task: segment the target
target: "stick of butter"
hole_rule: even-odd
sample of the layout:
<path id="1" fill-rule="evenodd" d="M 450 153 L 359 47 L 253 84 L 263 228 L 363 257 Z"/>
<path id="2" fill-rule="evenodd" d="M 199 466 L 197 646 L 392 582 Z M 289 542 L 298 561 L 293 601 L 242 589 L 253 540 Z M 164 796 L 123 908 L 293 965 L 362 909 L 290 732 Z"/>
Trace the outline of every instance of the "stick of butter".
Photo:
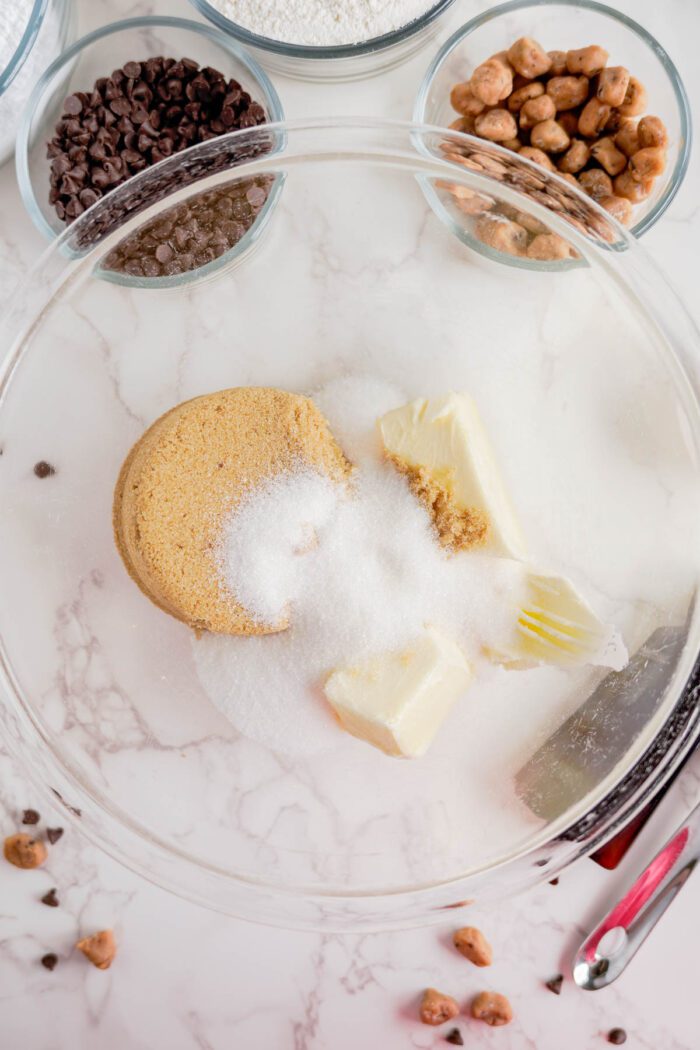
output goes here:
<path id="1" fill-rule="evenodd" d="M 428 627 L 417 641 L 406 651 L 378 655 L 360 666 L 334 671 L 324 685 L 325 694 L 346 731 L 393 756 L 416 757 L 424 753 L 456 700 L 468 687 L 472 678 L 471 668 L 459 647 L 434 628 Z"/>
<path id="2" fill-rule="evenodd" d="M 546 663 L 562 667 L 572 667 L 592 664 L 620 669 L 627 663 L 628 656 L 626 648 L 615 628 L 604 623 L 596 616 L 568 579 L 560 577 L 528 573 L 526 584 L 526 597 L 517 613 L 517 620 L 512 641 L 503 651 L 489 653 L 494 661 L 515 668 L 529 667 L 539 663 Z"/>
<path id="3" fill-rule="evenodd" d="M 386 453 L 398 468 L 407 475 L 412 489 L 430 509 L 442 543 L 451 549 L 464 549 L 477 546 L 493 554 L 523 560 L 527 555 L 525 541 L 500 474 L 490 443 L 474 403 L 467 394 L 450 394 L 430 399 L 418 399 L 381 417 L 379 427 Z"/>

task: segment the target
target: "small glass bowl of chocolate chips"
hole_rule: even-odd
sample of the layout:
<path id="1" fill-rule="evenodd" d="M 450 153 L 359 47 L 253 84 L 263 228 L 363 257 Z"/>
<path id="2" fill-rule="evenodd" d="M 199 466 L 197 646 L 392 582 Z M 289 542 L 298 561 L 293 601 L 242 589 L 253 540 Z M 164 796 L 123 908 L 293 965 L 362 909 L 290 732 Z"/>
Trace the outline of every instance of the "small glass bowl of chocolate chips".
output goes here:
<path id="1" fill-rule="evenodd" d="M 676 195 L 687 170 L 692 129 L 688 99 L 676 67 L 657 40 L 627 16 L 586 0 L 513 0 L 474 18 L 449 39 L 431 64 L 419 92 L 414 113 L 415 121 L 448 129 L 456 134 L 436 137 L 435 151 L 484 177 L 483 194 L 444 180 L 423 179 L 424 192 L 436 213 L 463 242 L 487 258 L 516 267 L 547 271 L 573 268 L 581 262 L 566 236 L 568 225 L 610 245 L 620 244 L 618 222 L 639 237 L 659 219 Z M 539 218 L 517 206 L 523 195 L 542 206 Z M 487 190 L 496 181 L 500 185 L 492 197 Z"/>
<path id="2" fill-rule="evenodd" d="M 80 222 L 81 235 L 67 241 L 67 249 L 78 256 L 100 241 L 106 248 L 97 274 L 120 284 L 164 288 L 198 279 L 244 258 L 263 231 L 281 190 L 282 176 L 236 176 L 236 166 L 254 152 L 266 153 L 275 148 L 276 134 L 267 127 L 284 119 L 279 96 L 264 72 L 242 47 L 214 28 L 177 18 L 141 17 L 113 23 L 80 39 L 50 66 L 36 86 L 19 127 L 16 153 L 18 179 L 23 200 L 37 228 L 50 239 L 63 232 L 88 210 L 92 220 Z M 211 174 L 219 175 L 216 184 L 179 202 L 177 191 Z M 234 132 L 259 128 L 252 143 L 248 134 L 243 157 Z M 189 147 L 209 142 L 193 162 Z M 165 210 L 153 206 L 172 196 L 172 205 Z"/>

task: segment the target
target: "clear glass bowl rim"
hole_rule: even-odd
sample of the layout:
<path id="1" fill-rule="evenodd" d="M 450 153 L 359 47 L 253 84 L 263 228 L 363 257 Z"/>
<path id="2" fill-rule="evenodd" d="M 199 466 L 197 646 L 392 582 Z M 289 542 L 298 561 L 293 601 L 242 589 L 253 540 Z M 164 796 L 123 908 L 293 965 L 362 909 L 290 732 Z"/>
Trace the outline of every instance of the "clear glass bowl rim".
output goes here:
<path id="1" fill-rule="evenodd" d="M 6 66 L 0 72 L 0 96 L 5 92 L 21 69 L 31 51 L 44 19 L 50 0 L 34 0 L 34 4 L 24 32 L 14 52 Z"/>
<path id="2" fill-rule="evenodd" d="M 494 862 L 447 879 L 406 887 L 381 887 L 355 891 L 287 885 L 223 868 L 191 856 L 183 849 L 145 828 L 92 786 L 58 748 L 26 700 L 1 645 L 0 649 L 0 735 L 40 793 L 60 799 L 66 819 L 114 858 L 159 886 L 216 910 L 273 925 L 308 929 L 329 928 L 333 930 L 396 928 L 441 921 L 445 909 L 465 904 L 476 879 L 495 878 L 505 869 L 518 869 L 518 882 L 510 893 L 544 880 L 604 842 L 640 809 L 674 772 L 700 736 L 700 705 L 694 704 L 679 729 L 674 730 L 674 717 L 700 648 L 700 617 L 695 616 L 683 654 L 666 689 L 675 706 L 664 711 L 664 721 L 628 766 L 616 770 L 599 786 L 593 799 L 582 799 L 578 806 L 541 830 L 540 836 Z M 428 158 L 415 141 L 425 135 L 465 137 L 441 128 L 394 121 L 347 117 L 330 122 L 322 118 L 267 126 L 285 149 L 306 131 L 318 134 L 318 145 L 297 155 L 290 149 L 290 163 L 322 159 L 358 161 L 358 149 L 352 133 L 366 136 L 361 158 L 367 164 L 414 165 L 413 175 L 432 164 L 436 173 L 481 190 L 489 180 L 438 156 Z M 666 293 L 673 307 L 673 324 L 682 324 L 684 339 L 671 339 L 672 353 L 695 405 L 700 399 L 697 353 L 700 348 L 700 333 L 656 266 L 629 232 L 618 226 L 620 238 L 630 255 L 643 260 L 645 282 L 652 277 L 660 298 Z M 70 261 L 62 250 L 82 216 L 47 248 L 22 286 L 30 290 L 34 272 L 42 296 L 56 284 L 64 285 L 66 267 L 84 264 L 86 256 Z M 621 254 L 602 250 L 540 204 L 522 198 L 535 216 L 550 216 L 552 227 L 566 232 L 581 250 L 596 256 L 613 281 L 620 282 Z M 192 191 L 194 183 L 143 210 L 99 244 L 99 251 L 131 227 L 149 220 L 181 194 Z M 616 806 L 587 827 L 587 821 L 641 767 L 644 774 Z M 23 355 L 22 339 L 15 341 L 0 370 L 0 401 L 16 364 Z M 647 756 L 670 729 L 669 741 L 650 770 L 647 766 Z M 282 158 L 273 152 L 246 165 L 253 172 Z M 256 128 L 230 133 L 244 143 L 260 132 Z M 408 146 L 402 151 L 387 144 L 400 132 Z M 199 190 L 215 184 L 226 172 L 207 176 Z M 22 310 L 19 294 L 5 323 L 12 329 L 12 312 Z M 371 149 L 370 133 L 376 134 L 382 148 Z M 324 918 L 309 919 L 305 909 L 312 907 Z M 663 320 L 657 314 L 649 318 L 663 330 Z M 632 281 L 626 284 L 641 304 Z M 147 169 L 134 178 L 145 178 L 152 169 Z M 595 206 L 608 222 L 611 216 Z M 504 195 L 518 196 L 504 187 Z"/>
<path id="3" fill-rule="evenodd" d="M 665 212 L 676 195 L 687 172 L 692 146 L 692 124 L 690 104 L 682 79 L 674 63 L 662 45 L 642 26 L 628 15 L 596 0 L 508 0 L 472 18 L 452 34 L 442 46 L 430 64 L 419 89 L 414 108 L 413 119 L 416 124 L 425 124 L 427 99 L 433 79 L 448 55 L 471 34 L 485 24 L 507 14 L 525 9 L 558 6 L 584 9 L 609 17 L 633 32 L 651 49 L 661 63 L 670 81 L 678 107 L 681 130 L 681 144 L 674 168 L 665 191 L 651 210 L 629 229 L 632 234 L 639 237 L 649 230 Z"/>
<path id="4" fill-rule="evenodd" d="M 357 43 L 330 46 L 302 45 L 280 41 L 254 33 L 228 18 L 206 0 L 189 0 L 195 9 L 210 22 L 248 46 L 289 58 L 319 60 L 351 58 L 380 52 L 409 39 L 431 24 L 456 1 L 454 0 L 439 0 L 420 16 L 395 31 Z"/>
<path id="5" fill-rule="evenodd" d="M 56 58 L 46 69 L 37 82 L 23 111 L 17 134 L 15 153 L 16 174 L 22 200 L 35 226 L 47 239 L 56 240 L 56 233 L 46 221 L 37 200 L 28 165 L 29 139 L 35 114 L 46 87 L 58 71 L 72 62 L 80 53 L 106 37 L 122 32 L 144 27 L 158 27 L 173 28 L 205 37 L 218 44 L 235 56 L 260 83 L 265 93 L 264 103 L 269 115 L 269 123 L 278 123 L 284 121 L 284 113 L 279 95 L 268 75 L 250 53 L 227 34 L 212 26 L 173 16 L 140 16 L 110 23 L 82 36 Z M 153 171 L 159 165 L 153 165 L 145 171 Z M 183 153 L 197 148 L 193 146 Z"/>

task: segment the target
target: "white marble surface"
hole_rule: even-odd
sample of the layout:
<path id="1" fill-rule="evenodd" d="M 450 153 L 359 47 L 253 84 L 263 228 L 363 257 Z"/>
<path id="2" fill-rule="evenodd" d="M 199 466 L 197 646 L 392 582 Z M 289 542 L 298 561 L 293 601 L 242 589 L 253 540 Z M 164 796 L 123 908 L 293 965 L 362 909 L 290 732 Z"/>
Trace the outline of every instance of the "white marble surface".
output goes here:
<path id="1" fill-rule="evenodd" d="M 690 977 L 696 967 L 693 931 L 700 915 L 700 882 L 691 882 L 629 970 L 608 992 L 582 993 L 568 981 L 559 999 L 543 988 L 542 980 L 568 968 L 572 950 L 585 930 L 700 797 L 700 758 L 696 758 L 656 813 L 646 832 L 617 871 L 609 874 L 585 860 L 565 873 L 556 887 L 547 885 L 495 908 L 481 908 L 468 918 L 483 928 L 495 946 L 496 965 L 485 975 L 473 969 L 449 948 L 450 924 L 429 930 L 357 936 L 290 933 L 225 919 L 179 900 L 128 873 L 69 830 L 53 850 L 45 870 L 25 873 L 0 864 L 0 1047 L 4 1050 L 61 1050 L 66 1047 L 148 1050 L 240 1049 L 349 1050 L 358 1046 L 384 1049 L 445 1046 L 442 1034 L 415 1023 L 416 1002 L 422 988 L 431 983 L 465 1001 L 483 986 L 505 991 L 513 1001 L 517 1020 L 507 1029 L 492 1031 L 463 1019 L 459 1022 L 467 1046 L 500 1046 L 518 1050 L 583 1050 L 605 1045 L 604 1033 L 615 1024 L 629 1029 L 628 1046 L 669 1050 L 692 1050 L 700 1044 L 700 1012 Z M 403 67 L 367 83 L 317 88 L 275 78 L 289 117 L 330 113 L 410 116 L 414 92 L 430 55 L 425 52 Z M 693 275 L 694 235 L 700 226 L 695 200 L 700 164 L 694 161 L 683 189 L 666 216 L 644 241 L 700 320 Z M 700 9 L 693 0 L 673 0 L 665 5 L 629 0 L 620 4 L 657 34 L 679 64 L 692 100 L 700 97 L 700 75 L 695 58 Z M 11 165 L 0 170 L 0 289 L 4 300 L 45 247 L 22 209 Z M 35 805 L 50 826 L 62 821 L 32 794 L 20 772 L 0 753 L 0 835 L 14 830 L 22 808 Z M 94 971 L 68 950 L 79 934 L 114 924 L 120 947 L 118 962 L 107 974 Z M 188 14 L 184 0 L 165 6 L 81 1 L 81 32 L 116 17 L 155 9 Z M 49 910 L 38 899 L 53 885 L 58 887 L 62 907 Z M 43 969 L 37 960 L 49 950 L 62 957 L 53 974 Z M 459 16 L 466 19 L 485 4 L 458 0 Z"/>

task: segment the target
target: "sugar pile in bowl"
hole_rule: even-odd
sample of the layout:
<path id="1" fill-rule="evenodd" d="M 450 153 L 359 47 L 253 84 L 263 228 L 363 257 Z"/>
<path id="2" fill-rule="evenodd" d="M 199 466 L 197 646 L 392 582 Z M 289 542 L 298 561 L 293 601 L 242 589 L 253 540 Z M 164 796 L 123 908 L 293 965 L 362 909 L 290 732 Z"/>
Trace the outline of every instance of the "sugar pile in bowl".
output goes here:
<path id="1" fill-rule="evenodd" d="M 198 675 L 209 697 L 242 734 L 279 752 L 297 756 L 312 754 L 346 741 L 321 694 L 322 683 L 333 669 L 358 663 L 368 656 L 407 647 L 429 622 L 454 639 L 478 668 L 483 646 L 497 647 L 512 633 L 515 609 L 523 593 L 524 569 L 520 563 L 473 552 L 449 555 L 439 546 L 427 511 L 412 495 L 404 478 L 383 458 L 376 426 L 377 417 L 409 400 L 402 391 L 371 379 L 349 378 L 334 381 L 313 396 L 356 470 L 347 490 L 303 465 L 256 488 L 236 509 L 225 527 L 218 552 L 222 583 L 260 623 L 275 624 L 289 617 L 290 628 L 273 635 L 245 638 L 206 635 L 193 644 Z"/>

